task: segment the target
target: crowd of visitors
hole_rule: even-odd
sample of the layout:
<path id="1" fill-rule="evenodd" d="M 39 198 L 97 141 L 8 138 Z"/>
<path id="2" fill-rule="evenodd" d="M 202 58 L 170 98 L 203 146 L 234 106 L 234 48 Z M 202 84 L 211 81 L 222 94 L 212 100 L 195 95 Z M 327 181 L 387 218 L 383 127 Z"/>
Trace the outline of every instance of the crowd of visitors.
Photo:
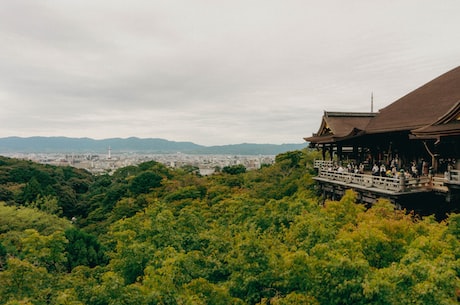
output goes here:
<path id="1" fill-rule="evenodd" d="M 385 162 L 377 162 L 373 164 L 372 168 L 370 168 L 371 174 L 374 176 L 386 177 L 391 178 L 400 178 L 402 174 L 407 179 L 413 178 L 417 178 L 421 176 L 429 176 L 433 175 L 433 171 L 428 162 L 422 159 L 418 162 L 414 160 L 409 166 L 404 167 L 397 156 L 387 163 Z M 357 164 L 353 162 L 349 162 L 345 167 L 340 164 L 335 164 L 327 170 L 331 171 L 335 171 L 339 173 L 346 173 L 365 174 L 365 166 L 363 163 Z"/>

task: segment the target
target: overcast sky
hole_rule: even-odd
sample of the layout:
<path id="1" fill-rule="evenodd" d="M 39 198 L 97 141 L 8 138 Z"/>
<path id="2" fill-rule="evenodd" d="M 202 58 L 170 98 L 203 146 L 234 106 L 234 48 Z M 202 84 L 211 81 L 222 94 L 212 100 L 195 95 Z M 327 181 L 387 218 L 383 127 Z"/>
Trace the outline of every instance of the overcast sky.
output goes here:
<path id="1" fill-rule="evenodd" d="M 190 141 L 204 145 L 214 145 L 243 143 L 300 143 L 318 129 L 323 111 L 370 111 L 371 92 L 374 96 L 374 110 L 378 110 L 436 77 L 460 65 L 460 0 L 390 0 L 380 1 L 358 0 L 277 0 L 129 0 L 3 0 L 0 7 L 0 136 L 57 136 L 101 138 L 119 137 L 162 138 L 177 141 Z"/>

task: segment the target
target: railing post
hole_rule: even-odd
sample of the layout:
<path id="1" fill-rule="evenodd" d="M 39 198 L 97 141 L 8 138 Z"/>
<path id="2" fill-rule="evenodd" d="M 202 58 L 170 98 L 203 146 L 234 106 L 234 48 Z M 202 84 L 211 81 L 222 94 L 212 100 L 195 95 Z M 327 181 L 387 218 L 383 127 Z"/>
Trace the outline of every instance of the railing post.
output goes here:
<path id="1" fill-rule="evenodd" d="M 406 190 L 405 180 L 405 176 L 404 173 L 401 173 L 399 179 L 400 191 L 403 192 Z"/>

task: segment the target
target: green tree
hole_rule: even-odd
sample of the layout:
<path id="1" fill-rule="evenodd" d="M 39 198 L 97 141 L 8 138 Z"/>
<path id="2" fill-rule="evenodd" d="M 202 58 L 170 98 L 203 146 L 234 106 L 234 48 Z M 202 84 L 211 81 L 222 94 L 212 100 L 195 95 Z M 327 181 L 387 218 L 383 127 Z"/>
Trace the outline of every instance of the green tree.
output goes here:
<path id="1" fill-rule="evenodd" d="M 115 205 L 113 209 L 110 213 L 110 217 L 109 218 L 111 222 L 121 219 L 121 218 L 134 216 L 136 213 L 142 209 L 143 205 L 141 201 L 131 197 L 128 198 L 124 197 L 126 198 L 121 198 Z"/>
<path id="2" fill-rule="evenodd" d="M 246 168 L 244 165 L 240 164 L 236 165 L 228 166 L 226 166 L 222 168 L 222 172 L 225 173 L 232 175 L 236 175 L 245 173 L 246 172 Z"/>
<path id="3" fill-rule="evenodd" d="M 136 232 L 129 230 L 114 232 L 112 233 L 117 242 L 116 249 L 111 255 L 111 259 L 109 265 L 112 269 L 121 275 L 125 283 L 130 284 L 135 283 L 138 279 L 140 277 L 144 275 L 144 271 L 150 259 L 152 258 L 154 251 L 153 245 L 145 241 L 138 241 Z"/>
<path id="4" fill-rule="evenodd" d="M 57 286 L 52 284 L 52 278 L 44 267 L 39 267 L 27 261 L 14 257 L 9 257 L 7 261 L 8 268 L 0 273 L 0 300 L 3 305 L 9 301 L 34 300 L 34 304 L 49 304 L 53 291 Z"/>
<path id="5" fill-rule="evenodd" d="M 457 304 L 457 292 L 460 284 L 458 276 L 459 264 L 457 259 L 458 239 L 448 233 L 449 228 L 428 218 L 420 222 L 413 223 L 411 229 L 406 235 L 410 237 L 406 249 L 400 260 L 386 267 L 377 270 L 371 274 L 363 286 L 365 295 L 370 301 L 376 304 Z"/>
<path id="6" fill-rule="evenodd" d="M 5 185 L 0 185 L 0 201 L 8 202 L 12 202 L 14 200 L 15 196 L 12 190 L 11 190 Z M 0 174 L 1 176 L 1 172 Z"/>
<path id="7" fill-rule="evenodd" d="M 353 249 L 349 250 L 349 245 L 348 241 L 339 240 L 326 244 L 319 244 L 312 248 L 310 252 L 310 257 L 307 262 L 308 270 L 305 277 L 305 286 L 307 292 L 313 292 L 316 299 L 323 304 L 368 304 L 364 297 L 363 288 L 363 284 L 367 277 L 370 271 L 370 266 L 361 253 Z"/>
<path id="8" fill-rule="evenodd" d="M 108 262 L 108 258 L 105 253 L 104 249 L 95 236 L 75 228 L 70 228 L 65 231 L 65 236 L 68 241 L 65 248 L 65 252 L 67 260 L 67 271 L 70 272 L 74 268 L 78 266 L 83 266 L 94 267 L 104 265 Z"/>
<path id="9" fill-rule="evenodd" d="M 22 248 L 21 251 L 25 258 L 30 262 L 38 266 L 45 267 L 50 272 L 57 272 L 66 270 L 65 265 L 67 261 L 65 250 L 68 241 L 65 237 L 64 232 L 60 231 L 53 232 L 50 236 L 42 235 L 34 229 L 25 229 L 24 235 L 21 239 Z"/>
<path id="10" fill-rule="evenodd" d="M 186 199 L 195 199 L 202 198 L 204 194 L 202 194 L 206 191 L 201 190 L 196 186 L 188 186 L 180 188 L 179 189 L 166 195 L 163 199 L 168 202 L 178 201 Z"/>
<path id="11" fill-rule="evenodd" d="M 261 234 L 255 230 L 248 230 L 237 235 L 234 240 L 235 244 L 229 253 L 227 258 L 231 272 L 229 280 L 229 291 L 232 296 L 239 298 L 250 304 L 255 304 L 259 302 L 264 298 L 272 298 L 278 293 L 277 284 L 280 279 L 275 266 L 280 265 L 280 256 L 277 251 L 282 251 L 282 245 L 275 240 Z"/>
<path id="12" fill-rule="evenodd" d="M 292 292 L 287 295 L 283 297 L 278 296 L 271 299 L 265 299 L 259 304 L 262 305 L 296 305 L 300 304 L 307 305 L 320 305 L 320 303 L 313 297 L 305 294 L 294 292 Z"/>
<path id="13" fill-rule="evenodd" d="M 21 195 L 20 202 L 26 203 L 27 202 L 32 202 L 36 200 L 38 196 L 43 195 L 43 192 L 44 193 L 40 184 L 36 178 L 34 177 L 33 176 L 25 186 L 23 190 Z"/>
<path id="14" fill-rule="evenodd" d="M 356 204 L 356 193 L 351 190 L 347 190 L 345 194 L 340 201 L 327 201 L 323 210 L 326 218 L 330 223 L 338 228 L 348 225 L 355 225 L 358 219 L 357 216 L 365 210 L 365 206 Z"/>
<path id="15" fill-rule="evenodd" d="M 391 263 L 399 262 L 406 252 L 407 248 L 411 241 L 416 235 L 417 226 L 414 222 L 412 216 L 407 214 L 401 210 L 396 210 L 394 205 L 387 201 L 381 200 L 373 205 L 369 210 L 357 216 L 358 224 L 352 230 L 343 230 L 338 237 L 344 239 L 352 239 L 356 244 L 360 252 L 362 252 L 369 263 L 372 267 L 379 268 L 388 267 Z"/>
<path id="16" fill-rule="evenodd" d="M 6 268 L 7 252 L 7 251 L 3 244 L 0 241 L 0 272 L 4 270 Z"/>
<path id="17" fill-rule="evenodd" d="M 154 172 L 147 171 L 140 174 L 135 177 L 132 181 L 129 188 L 131 192 L 135 195 L 147 193 L 151 191 L 154 188 L 161 186 L 162 176 Z"/>
<path id="18" fill-rule="evenodd" d="M 181 295 L 183 289 L 182 285 L 191 279 L 188 274 L 182 272 L 182 271 L 175 261 L 185 254 L 178 253 L 173 247 L 165 247 L 155 253 L 155 265 L 150 265 L 146 267 L 143 282 L 142 290 L 144 294 L 146 294 L 153 304 L 180 304 L 182 299 Z"/>
<path id="19" fill-rule="evenodd" d="M 289 152 L 278 154 L 275 158 L 275 162 L 278 163 L 283 163 L 283 165 L 287 168 L 293 168 L 298 167 L 300 166 L 300 162 L 303 155 L 302 151 L 289 151 Z"/>
<path id="20" fill-rule="evenodd" d="M 35 201 L 31 202 L 27 206 L 38 209 L 49 214 L 54 214 L 58 216 L 62 215 L 62 209 L 58 204 L 58 198 L 49 195 L 45 196 L 38 195 Z"/>
<path id="21" fill-rule="evenodd" d="M 5 204 L 0 202 L 0 234 L 13 231 L 21 232 L 28 228 L 37 230 L 40 234 L 47 235 L 51 234 L 56 231 L 63 231 L 71 226 L 70 221 L 44 212 L 29 208 L 23 207 L 6 206 Z"/>
<path id="22" fill-rule="evenodd" d="M 231 297 L 228 291 L 225 287 L 219 286 L 215 284 L 211 283 L 205 279 L 201 278 L 196 278 L 198 279 L 194 279 L 184 286 L 185 290 L 184 294 L 184 298 L 187 304 L 198 304 L 207 305 L 205 304 L 222 305 L 233 304 L 235 305 L 244 304 L 243 300 Z"/>

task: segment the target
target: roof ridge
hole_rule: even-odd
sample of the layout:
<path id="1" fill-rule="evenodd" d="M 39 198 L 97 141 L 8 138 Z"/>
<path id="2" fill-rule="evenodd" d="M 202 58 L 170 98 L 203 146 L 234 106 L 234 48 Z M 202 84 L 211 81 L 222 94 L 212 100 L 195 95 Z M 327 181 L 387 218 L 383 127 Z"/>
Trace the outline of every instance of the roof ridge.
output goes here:
<path id="1" fill-rule="evenodd" d="M 348 112 L 330 111 L 324 111 L 325 116 L 330 117 L 369 117 L 376 116 L 377 114 L 377 112 Z"/>

